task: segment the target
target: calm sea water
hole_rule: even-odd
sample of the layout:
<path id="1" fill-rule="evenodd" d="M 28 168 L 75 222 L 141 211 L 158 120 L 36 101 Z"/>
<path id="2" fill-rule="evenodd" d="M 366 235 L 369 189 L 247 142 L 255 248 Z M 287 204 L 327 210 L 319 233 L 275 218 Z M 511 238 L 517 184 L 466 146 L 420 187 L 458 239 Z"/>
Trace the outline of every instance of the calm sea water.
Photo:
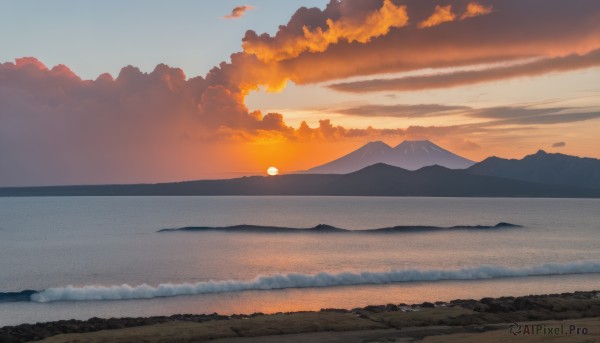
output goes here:
<path id="1" fill-rule="evenodd" d="M 62 301 L 0 302 L 0 326 L 22 323 L 74 318 L 168 315 L 178 313 L 240 313 L 315 310 L 328 307 L 351 308 L 370 304 L 405 303 L 466 298 L 600 289 L 600 200 L 566 199 L 382 198 L 372 197 L 67 197 L 63 198 L 0 198 L 0 292 L 59 289 L 43 300 L 54 300 L 60 292 Z M 380 235 L 326 234 L 285 234 L 194 232 L 156 233 L 160 229 L 187 226 L 220 226 L 248 224 L 294 227 L 311 227 L 321 223 L 348 229 L 366 229 L 400 225 L 492 225 L 503 221 L 525 226 L 514 229 L 403 233 Z M 121 300 L 76 301 L 78 297 L 117 298 Z M 143 284 L 149 287 L 137 290 L 130 288 Z"/>

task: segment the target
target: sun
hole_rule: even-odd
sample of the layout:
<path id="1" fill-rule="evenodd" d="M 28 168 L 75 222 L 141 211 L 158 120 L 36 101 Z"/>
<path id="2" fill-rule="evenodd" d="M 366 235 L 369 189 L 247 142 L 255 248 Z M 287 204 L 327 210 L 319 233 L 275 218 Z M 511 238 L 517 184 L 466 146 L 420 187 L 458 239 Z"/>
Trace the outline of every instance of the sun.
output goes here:
<path id="1" fill-rule="evenodd" d="M 276 167 L 269 167 L 267 170 L 267 174 L 271 176 L 273 176 L 278 175 L 279 171 Z"/>

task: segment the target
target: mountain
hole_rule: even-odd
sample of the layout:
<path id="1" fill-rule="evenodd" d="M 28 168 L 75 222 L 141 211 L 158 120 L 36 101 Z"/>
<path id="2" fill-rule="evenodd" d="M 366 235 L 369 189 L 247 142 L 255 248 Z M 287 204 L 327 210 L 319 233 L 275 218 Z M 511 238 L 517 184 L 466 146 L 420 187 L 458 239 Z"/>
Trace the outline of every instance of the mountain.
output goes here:
<path id="1" fill-rule="evenodd" d="M 257 176 L 223 180 L 207 180 L 173 183 L 125 185 L 65 186 L 13 188 L 0 188 L 0 196 L 170 196 L 193 195 L 317 195 L 340 196 L 421 196 L 444 197 L 591 197 L 600 198 L 600 190 L 583 189 L 575 187 L 542 184 L 483 175 L 470 174 L 463 170 L 453 170 L 439 166 L 424 167 L 416 171 L 410 171 L 397 167 L 379 163 L 348 174 L 294 174 L 265 177 Z"/>
<path id="2" fill-rule="evenodd" d="M 405 141 L 393 148 L 380 141 L 371 142 L 352 152 L 335 160 L 308 170 L 304 173 L 317 174 L 344 174 L 353 172 L 377 163 L 383 163 L 409 170 L 416 170 L 425 166 L 438 165 L 453 169 L 463 169 L 472 166 L 474 162 L 452 153 L 442 148 L 427 140 L 422 141 Z"/>
<path id="3" fill-rule="evenodd" d="M 504 159 L 496 157 L 491 157 L 468 168 L 467 172 L 472 174 L 494 176 L 526 181 L 557 185 L 575 186 L 576 187 L 600 189 L 600 160 L 591 158 L 583 158 L 556 153 L 550 153 L 540 150 L 535 154 L 527 156 L 520 160 L 512 159 Z"/>

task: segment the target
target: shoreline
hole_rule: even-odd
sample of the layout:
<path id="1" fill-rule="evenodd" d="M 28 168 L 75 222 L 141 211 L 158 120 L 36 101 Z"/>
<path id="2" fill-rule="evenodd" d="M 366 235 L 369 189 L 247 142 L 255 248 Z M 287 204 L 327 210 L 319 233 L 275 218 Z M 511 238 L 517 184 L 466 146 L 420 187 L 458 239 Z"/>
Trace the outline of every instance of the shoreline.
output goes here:
<path id="1" fill-rule="evenodd" d="M 190 341 L 188 335 L 193 334 L 193 341 L 207 341 L 217 339 L 233 340 L 254 337 L 267 338 L 276 335 L 280 341 L 284 337 L 291 339 L 293 335 L 305 335 L 297 339 L 329 340 L 339 337 L 352 342 L 351 337 L 366 337 L 375 333 L 392 337 L 421 337 L 460 334 L 473 334 L 491 331 L 507 330 L 509 323 L 525 323 L 543 321 L 580 321 L 586 318 L 596 318 L 585 325 L 598 324 L 598 328 L 592 334 L 600 335 L 600 290 L 568 293 L 473 299 L 459 299 L 448 302 L 439 301 L 434 303 L 373 305 L 351 309 L 322 309 L 318 311 L 294 312 L 267 314 L 260 313 L 231 315 L 207 314 L 186 314 L 133 318 L 93 318 L 86 320 L 64 320 L 51 322 L 0 327 L 0 342 L 23 342 L 32 341 L 57 342 L 83 342 L 104 341 L 133 342 L 139 340 L 151 342 Z"/>

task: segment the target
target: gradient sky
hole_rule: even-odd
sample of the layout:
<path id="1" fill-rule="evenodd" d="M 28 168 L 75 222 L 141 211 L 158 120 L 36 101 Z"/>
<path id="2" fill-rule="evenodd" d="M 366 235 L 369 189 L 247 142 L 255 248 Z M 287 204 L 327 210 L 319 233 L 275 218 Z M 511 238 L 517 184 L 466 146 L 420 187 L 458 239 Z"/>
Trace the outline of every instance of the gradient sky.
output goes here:
<path id="1" fill-rule="evenodd" d="M 310 168 L 352 151 L 369 141 L 382 140 L 393 146 L 406 139 L 428 139 L 469 159 L 480 160 L 492 155 L 517 159 L 540 150 L 600 158 L 600 4 L 593 0 L 460 0 L 449 2 L 435 0 L 313 1 L 108 1 L 99 2 L 7 0 L 0 5 L 0 186 L 171 181 L 204 178 L 217 178 L 262 173 L 272 164 L 284 172 Z"/>

